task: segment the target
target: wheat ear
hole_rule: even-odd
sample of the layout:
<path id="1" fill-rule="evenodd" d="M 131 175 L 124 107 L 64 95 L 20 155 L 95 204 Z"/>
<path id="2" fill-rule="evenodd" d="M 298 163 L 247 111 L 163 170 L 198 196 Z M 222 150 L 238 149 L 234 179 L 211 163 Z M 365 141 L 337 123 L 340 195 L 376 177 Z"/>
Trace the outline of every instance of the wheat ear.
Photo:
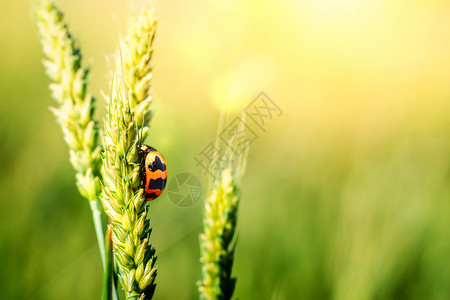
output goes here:
<path id="1" fill-rule="evenodd" d="M 207 198 L 204 209 L 203 226 L 203 232 L 200 236 L 200 245 L 201 255 L 200 260 L 202 267 L 202 279 L 198 285 L 199 294 L 201 300 L 224 299 L 231 299 L 233 294 L 236 282 L 236 278 L 232 278 L 232 269 L 236 244 L 233 240 L 236 228 L 238 208 L 240 199 L 239 186 L 240 179 L 244 172 L 248 151 L 248 144 L 239 155 L 231 149 L 237 145 L 236 136 L 229 141 L 232 147 L 227 149 L 224 156 L 234 162 L 222 169 L 217 165 L 219 169 L 217 176 L 208 192 Z"/>
<path id="2" fill-rule="evenodd" d="M 155 35 L 157 21 L 154 15 L 154 10 L 147 7 L 142 7 L 141 14 L 137 17 L 132 17 L 129 21 L 129 27 L 127 31 L 127 35 L 121 40 L 119 50 L 116 57 L 116 64 L 122 72 L 121 77 L 124 90 L 128 97 L 130 109 L 133 113 L 136 126 L 140 129 L 140 140 L 144 141 L 149 129 L 148 125 L 151 118 L 151 112 L 149 109 L 151 101 L 150 88 L 150 83 L 152 76 L 152 69 L 151 60 L 153 53 L 153 42 Z M 154 269 L 155 257 L 150 265 L 154 271 L 150 277 L 153 281 L 149 286 L 150 293 L 147 291 L 147 299 L 151 298 L 154 291 L 154 282 L 156 275 L 156 269 Z M 150 245 L 149 250 L 154 252 Z M 139 276 L 134 280 L 140 280 Z M 140 264 L 141 268 L 146 265 Z"/>
<path id="3" fill-rule="evenodd" d="M 93 120 L 95 105 L 95 99 L 86 92 L 88 80 L 88 68 L 82 67 L 82 55 L 64 21 L 64 15 L 54 4 L 48 1 L 44 1 L 36 8 L 37 26 L 45 57 L 43 61 L 47 74 L 52 81 L 50 88 L 52 96 L 57 101 L 57 107 L 50 107 L 62 129 L 65 140 L 69 147 L 70 161 L 76 173 L 76 184 L 81 195 L 89 200 L 103 264 L 105 267 L 105 250 L 101 216 L 101 204 L 99 198 L 101 192 L 100 175 L 100 148 L 98 144 L 99 136 L 98 124 Z"/>

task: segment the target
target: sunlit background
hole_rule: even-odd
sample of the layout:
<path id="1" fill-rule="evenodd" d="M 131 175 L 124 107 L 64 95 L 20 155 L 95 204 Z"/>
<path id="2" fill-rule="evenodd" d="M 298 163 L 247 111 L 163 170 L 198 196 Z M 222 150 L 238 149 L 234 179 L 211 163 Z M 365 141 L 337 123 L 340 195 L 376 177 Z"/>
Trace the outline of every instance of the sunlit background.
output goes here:
<path id="1" fill-rule="evenodd" d="M 159 24 L 155 43 L 153 91 L 155 115 L 148 143 L 165 154 L 170 176 L 189 171 L 206 182 L 194 158 L 215 137 L 220 109 L 227 105 L 231 115 L 237 114 L 263 90 L 284 112 L 269 122 L 264 132 L 256 128 L 258 138 L 251 146 L 246 174 L 243 181 L 234 272 L 238 279 L 235 296 L 241 299 L 450 299 L 450 3 L 446 1 L 293 0 L 289 1 L 223 0 L 155 1 Z M 0 221 L 0 299 L 99 299 L 101 292 L 101 265 L 88 205 L 77 191 L 62 134 L 47 107 L 53 104 L 41 61 L 42 55 L 31 13 L 31 1 L 2 1 L 0 16 Z M 157 299 L 197 299 L 196 282 L 201 278 L 198 239 L 201 228 L 202 202 L 187 208 L 179 208 L 170 202 L 166 194 L 151 204 L 152 240 L 158 255 Z M 99 92 L 109 88 L 107 58 L 115 51 L 117 37 L 124 33 L 126 21 L 138 5 L 121 1 L 56 1 L 65 12 L 70 28 L 80 43 L 85 63 L 91 66 L 91 92 L 99 98 L 97 119 L 101 119 L 105 111 Z"/>

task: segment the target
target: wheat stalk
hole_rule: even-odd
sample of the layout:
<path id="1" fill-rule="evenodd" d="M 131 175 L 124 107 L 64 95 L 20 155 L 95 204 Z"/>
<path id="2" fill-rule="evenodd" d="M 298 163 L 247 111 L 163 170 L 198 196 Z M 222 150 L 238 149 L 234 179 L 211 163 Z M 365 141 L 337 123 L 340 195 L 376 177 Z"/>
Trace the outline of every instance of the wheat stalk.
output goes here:
<path id="1" fill-rule="evenodd" d="M 48 1 L 43 1 L 36 9 L 37 25 L 40 39 L 45 57 L 43 61 L 47 74 L 52 81 L 50 88 L 52 96 L 57 101 L 57 107 L 50 107 L 62 129 L 65 141 L 69 147 L 70 161 L 76 173 L 76 184 L 81 195 L 89 200 L 103 263 L 105 267 L 105 256 L 104 237 L 101 218 L 101 207 L 99 196 L 101 192 L 100 175 L 100 148 L 98 144 L 99 136 L 98 124 L 93 120 L 95 105 L 95 99 L 86 92 L 88 81 L 88 68 L 82 67 L 82 55 L 64 21 L 64 15 L 54 4 Z"/>
<path id="2" fill-rule="evenodd" d="M 236 282 L 236 278 L 232 278 L 232 269 L 236 242 L 233 243 L 233 238 L 235 233 L 237 221 L 237 216 L 240 198 L 239 187 L 239 182 L 244 172 L 248 151 L 248 145 L 244 147 L 244 151 L 238 154 L 232 150 L 236 145 L 236 135 L 230 139 L 231 148 L 228 148 L 225 152 L 224 156 L 230 158 L 233 163 L 221 169 L 219 164 L 216 165 L 219 171 L 208 193 L 204 209 L 203 226 L 204 230 L 200 237 L 200 245 L 201 255 L 200 260 L 202 267 L 202 279 L 198 284 L 200 299 L 231 299 L 233 294 Z"/>
<path id="3" fill-rule="evenodd" d="M 114 278 L 114 264 L 113 257 L 112 234 L 112 226 L 108 224 L 105 236 L 106 259 L 105 272 L 104 271 L 103 285 L 102 300 L 108 300 L 112 299 L 113 295 Z M 116 299 L 118 299 L 118 295 L 117 297 Z"/>

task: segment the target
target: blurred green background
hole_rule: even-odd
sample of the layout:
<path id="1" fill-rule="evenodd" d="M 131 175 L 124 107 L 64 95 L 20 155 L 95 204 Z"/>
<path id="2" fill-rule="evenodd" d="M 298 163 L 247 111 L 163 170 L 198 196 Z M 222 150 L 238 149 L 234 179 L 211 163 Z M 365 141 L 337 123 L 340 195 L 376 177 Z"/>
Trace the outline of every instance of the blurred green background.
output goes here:
<path id="1" fill-rule="evenodd" d="M 266 0 L 204 0 L 182 1 L 167 0 L 155 2 L 159 23 L 155 45 L 153 90 L 155 115 L 148 143 L 165 153 L 170 176 L 187 171 L 201 177 L 201 169 L 195 166 L 194 158 L 215 136 L 220 108 L 227 103 L 236 114 L 263 90 L 285 113 L 271 121 L 251 147 L 247 170 L 243 183 L 238 227 L 239 237 L 234 272 L 238 279 L 235 295 L 241 299 L 450 299 L 450 5 L 449 1 Z M 60 129 L 48 109 L 53 103 L 41 63 L 42 55 L 31 13 L 31 1 L 3 1 L 0 13 L 0 165 L 0 299 L 99 299 L 101 291 L 101 265 L 88 205 L 75 189 L 74 176 Z M 201 229 L 202 203 L 181 209 L 170 202 L 166 194 L 151 204 L 152 239 L 158 255 L 157 299 L 196 299 L 196 283 L 200 276 L 198 236 Z M 79 1 L 57 0 L 57 5 L 66 12 L 67 22 L 81 45 L 85 62 L 92 67 L 90 91 L 99 99 L 97 117 L 101 119 L 105 110 L 99 91 L 108 89 L 106 55 L 114 54 L 117 35 L 123 34 L 127 18 L 139 4 L 123 1 Z"/>

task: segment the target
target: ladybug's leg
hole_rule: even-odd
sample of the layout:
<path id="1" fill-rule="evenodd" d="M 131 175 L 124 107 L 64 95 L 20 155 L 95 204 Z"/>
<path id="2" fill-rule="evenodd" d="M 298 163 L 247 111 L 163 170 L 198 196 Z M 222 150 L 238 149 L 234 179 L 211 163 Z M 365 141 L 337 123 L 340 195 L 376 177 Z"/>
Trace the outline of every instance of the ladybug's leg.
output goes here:
<path id="1" fill-rule="evenodd" d="M 144 153 L 140 151 L 139 153 L 140 159 L 140 173 L 141 183 L 141 187 L 145 189 L 146 187 L 146 179 L 145 162 L 145 153 Z"/>
<path id="2" fill-rule="evenodd" d="M 145 191 L 146 182 L 146 179 L 145 168 L 141 167 L 140 173 L 141 181 L 141 187 L 144 188 Z"/>

